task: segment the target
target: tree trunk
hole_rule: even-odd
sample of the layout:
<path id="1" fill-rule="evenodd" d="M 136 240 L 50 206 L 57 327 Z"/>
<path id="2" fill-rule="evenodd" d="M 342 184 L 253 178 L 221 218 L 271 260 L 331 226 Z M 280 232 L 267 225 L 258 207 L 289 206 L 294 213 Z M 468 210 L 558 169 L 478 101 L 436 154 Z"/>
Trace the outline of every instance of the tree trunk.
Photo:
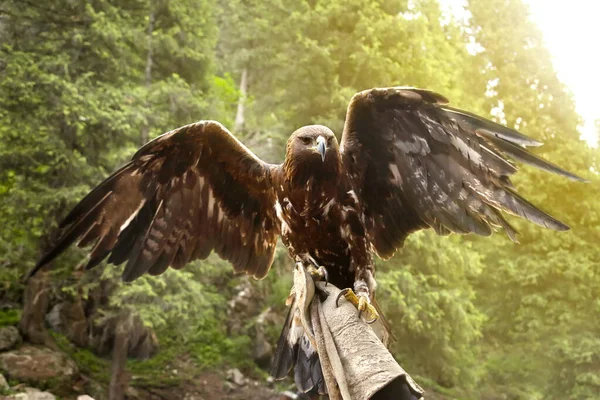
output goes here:
<path id="1" fill-rule="evenodd" d="M 236 117 L 235 121 L 234 132 L 240 132 L 243 128 L 245 121 L 244 116 L 245 106 L 245 102 L 247 95 L 247 74 L 248 76 L 247 68 L 244 68 L 242 72 L 240 84 L 240 96 L 238 102 Z"/>
<path id="2" fill-rule="evenodd" d="M 34 344 L 42 344 L 48 347 L 56 349 L 56 345 L 52 338 L 49 334 L 45 327 L 45 316 L 49 307 L 50 291 L 48 280 L 47 273 L 43 271 L 39 271 L 36 275 L 28 280 L 25 289 L 23 296 L 24 300 L 22 316 L 18 326 L 21 333 L 25 339 Z"/>
<path id="3" fill-rule="evenodd" d="M 155 17 L 153 3 L 154 2 L 150 1 L 150 8 L 149 21 L 147 33 L 147 54 L 145 70 L 145 84 L 147 91 L 146 95 L 148 95 L 151 86 L 152 80 L 153 52 L 152 40 L 152 36 L 154 28 Z M 140 134 L 141 146 L 147 143 L 149 139 L 149 132 L 150 128 L 147 119 Z M 146 98 L 145 105 L 145 109 L 147 110 L 149 105 L 147 96 Z"/>
<path id="4" fill-rule="evenodd" d="M 109 389 L 109 400 L 123 400 L 128 386 L 129 375 L 126 370 L 126 365 L 129 343 L 129 332 L 131 325 L 131 317 L 130 313 L 126 312 L 120 317 L 116 328 L 115 337 L 112 354 L 111 379 Z"/>

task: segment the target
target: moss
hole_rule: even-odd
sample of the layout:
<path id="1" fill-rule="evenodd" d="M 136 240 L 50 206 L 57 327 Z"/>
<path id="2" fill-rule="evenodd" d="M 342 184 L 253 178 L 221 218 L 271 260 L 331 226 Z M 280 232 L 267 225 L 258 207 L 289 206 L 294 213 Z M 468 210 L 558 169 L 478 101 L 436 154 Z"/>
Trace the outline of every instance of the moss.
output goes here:
<path id="1" fill-rule="evenodd" d="M 415 375 L 414 379 L 420 386 L 425 387 L 427 391 L 431 390 L 435 392 L 443 395 L 449 400 L 457 399 L 466 400 L 471 397 L 467 396 L 458 389 L 452 388 L 447 388 L 442 386 L 432 379 L 421 376 Z"/>
<path id="2" fill-rule="evenodd" d="M 79 367 L 81 371 L 95 380 L 102 383 L 108 383 L 110 380 L 110 362 L 107 360 L 99 357 L 89 350 L 85 349 L 78 349 L 71 354 L 71 355 Z"/>
<path id="3" fill-rule="evenodd" d="M 91 350 L 79 348 L 72 344 L 64 335 L 51 331 L 51 335 L 61 350 L 69 355 L 75 362 L 82 373 L 101 383 L 109 383 L 110 379 L 110 361 L 96 355 Z"/>
<path id="4" fill-rule="evenodd" d="M 10 326 L 14 326 L 17 325 L 20 320 L 21 316 L 21 310 L 13 309 L 10 309 L 6 310 L 0 310 L 0 327 Z"/>
<path id="5" fill-rule="evenodd" d="M 16 386 L 21 383 L 17 380 L 12 378 L 8 378 L 7 381 L 7 382 L 10 387 Z"/>
<path id="6" fill-rule="evenodd" d="M 177 375 L 173 374 L 173 362 L 179 358 L 184 357 L 186 353 L 184 346 L 174 343 L 170 343 L 166 345 L 162 345 L 160 351 L 154 357 L 144 360 L 129 359 L 127 362 L 127 369 L 132 375 L 132 383 L 137 386 L 144 387 L 166 387 L 178 385 L 181 381 L 194 373 L 193 368 L 192 370 L 178 371 Z"/>
<path id="7" fill-rule="evenodd" d="M 223 370 L 230 367 L 236 367 L 242 369 L 251 375 L 260 376 L 261 372 L 254 363 L 251 356 L 251 339 L 246 336 L 229 337 L 222 321 L 212 320 L 202 325 L 196 332 L 194 337 L 183 343 L 172 329 L 164 329 L 156 332 L 160 343 L 160 350 L 158 354 L 148 360 L 128 360 L 127 369 L 131 372 L 134 385 L 142 387 L 162 387 L 178 385 L 182 381 L 190 379 L 203 371 L 210 370 Z M 177 374 L 172 373 L 177 368 Z"/>
<path id="8" fill-rule="evenodd" d="M 242 368 L 249 367 L 249 363 L 252 363 L 251 350 L 251 339 L 247 336 L 242 336 L 230 337 L 223 331 L 214 328 L 213 330 L 201 331 L 190 345 L 190 349 L 195 361 L 201 368 L 205 369 L 214 368 L 218 366 L 226 365 L 238 367 Z"/>
<path id="9" fill-rule="evenodd" d="M 233 367 L 241 368 L 247 375 L 266 378 L 266 373 L 258 368 L 252 359 L 251 338 L 243 335 L 231 337 L 227 334 L 224 321 L 218 320 L 211 320 L 201 325 L 192 338 L 183 343 L 174 328 L 163 329 L 156 332 L 160 345 L 160 351 L 150 359 L 142 360 L 128 359 L 126 369 L 131 375 L 131 382 L 133 386 L 142 387 L 170 387 L 180 385 L 183 381 L 190 380 L 202 372 L 208 370 L 222 370 Z M 68 354 L 76 363 L 83 374 L 102 384 L 108 384 L 110 380 L 110 361 L 96 355 L 89 350 L 76 347 L 63 335 L 52 332 L 53 337 L 61 350 Z"/>

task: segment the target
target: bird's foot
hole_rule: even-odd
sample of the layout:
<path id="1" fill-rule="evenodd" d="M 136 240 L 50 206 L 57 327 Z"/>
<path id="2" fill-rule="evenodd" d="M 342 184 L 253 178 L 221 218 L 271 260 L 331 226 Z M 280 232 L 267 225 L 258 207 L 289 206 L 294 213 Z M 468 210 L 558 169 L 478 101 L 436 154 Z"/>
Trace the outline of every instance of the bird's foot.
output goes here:
<path id="1" fill-rule="evenodd" d="M 325 267 L 319 265 L 315 259 L 309 254 L 303 254 L 296 257 L 296 263 L 300 263 L 305 267 L 307 272 L 310 274 L 314 281 L 324 281 L 328 284 L 328 273 Z"/>
<path id="2" fill-rule="evenodd" d="M 354 305 L 358 309 L 359 313 L 359 319 L 363 314 L 366 316 L 371 318 L 369 319 L 365 319 L 366 324 L 372 324 L 380 317 L 377 311 L 370 301 L 368 293 L 359 292 L 357 295 L 350 287 L 345 289 L 341 290 L 336 299 L 336 306 L 339 306 L 339 301 L 341 297 L 345 297 L 345 299 Z"/>
<path id="3" fill-rule="evenodd" d="M 328 273 L 325 267 L 321 266 L 319 266 L 309 265 L 307 268 L 307 272 L 311 275 L 314 281 L 325 281 L 326 285 L 328 282 Z"/>

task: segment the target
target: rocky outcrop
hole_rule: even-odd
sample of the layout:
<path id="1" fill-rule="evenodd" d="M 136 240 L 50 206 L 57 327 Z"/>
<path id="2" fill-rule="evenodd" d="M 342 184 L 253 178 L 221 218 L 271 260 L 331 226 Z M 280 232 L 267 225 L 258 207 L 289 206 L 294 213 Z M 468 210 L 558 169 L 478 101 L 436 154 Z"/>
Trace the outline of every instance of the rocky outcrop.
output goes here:
<path id="1" fill-rule="evenodd" d="M 259 313 L 261 299 L 256 289 L 256 285 L 253 285 L 250 281 L 248 277 L 245 276 L 240 278 L 240 282 L 234 289 L 235 294 L 228 304 L 227 312 L 228 316 L 227 328 L 230 335 L 238 335 L 242 333 L 242 331 L 249 320 L 253 319 Z"/>
<path id="2" fill-rule="evenodd" d="M 35 347 L 30 345 L 23 345 L 18 349 L 0 354 L 0 368 L 7 377 L 18 381 L 34 385 L 39 384 L 55 387 L 68 386 L 78 371 L 75 363 L 69 358 L 65 354 L 46 348 Z"/>
<path id="3" fill-rule="evenodd" d="M 274 349 L 266 333 L 274 327 L 279 330 L 283 325 L 284 320 L 282 316 L 273 311 L 272 307 L 268 307 L 256 318 L 253 332 L 250 332 L 254 338 L 253 359 L 261 368 L 269 368 Z"/>
<path id="4" fill-rule="evenodd" d="M 127 337 L 127 356 L 139 359 L 146 359 L 154 355 L 158 351 L 159 343 L 157 338 L 153 330 L 145 325 L 139 315 L 132 315 L 127 317 L 127 328 L 124 333 Z M 112 353 L 117 334 L 120 330 L 123 323 L 123 315 L 118 314 L 102 320 L 92 327 L 90 338 L 89 345 L 98 355 L 107 355 Z"/>
<path id="5" fill-rule="evenodd" d="M 273 327 L 277 330 L 281 329 L 285 319 L 285 315 L 281 315 L 269 307 L 260 312 L 264 305 L 264 299 L 257 290 L 256 285 L 247 277 L 242 277 L 240 282 L 234 289 L 235 294 L 232 299 L 228 303 L 228 318 L 227 322 L 228 334 L 233 335 L 247 335 L 253 340 L 253 360 L 262 368 L 269 368 L 274 349 L 271 343 Z"/>
<path id="6" fill-rule="evenodd" d="M 5 378 L 1 373 L 0 376 L 0 392 L 4 392 L 8 390 L 10 388 Z"/>
<path id="7" fill-rule="evenodd" d="M 51 329 L 66 336 L 73 343 L 80 347 L 86 347 L 88 343 L 88 328 L 89 324 L 85 313 L 84 306 L 82 301 L 64 301 L 54 305 L 45 318 L 47 323 Z"/>
<path id="8" fill-rule="evenodd" d="M 7 326 L 9 327 L 4 327 L 0 328 L 0 351 L 5 351 L 10 350 L 20 345 L 22 341 L 21 337 L 17 328 L 12 326 Z"/>
<path id="9" fill-rule="evenodd" d="M 240 386 L 244 386 L 246 383 L 246 379 L 239 369 L 235 368 L 227 371 L 226 378 L 227 376 L 227 381 L 232 382 L 237 385 Z"/>
<path id="10" fill-rule="evenodd" d="M 56 396 L 49 392 L 29 387 L 25 387 L 22 392 L 11 395 L 7 397 L 7 399 L 14 400 L 56 400 L 57 398 Z"/>
<path id="11" fill-rule="evenodd" d="M 108 355 L 112 352 L 121 316 L 119 314 L 102 318 L 95 318 L 98 314 L 92 313 L 90 317 L 86 315 L 83 302 L 79 301 L 64 301 L 53 306 L 51 310 L 46 316 L 46 321 L 53 330 L 64 335 L 78 347 L 89 348 L 99 355 Z M 145 359 L 150 357 L 158 351 L 158 341 L 152 329 L 144 325 L 139 315 L 132 315 L 130 327 L 127 331 L 127 356 L 139 359 Z"/>

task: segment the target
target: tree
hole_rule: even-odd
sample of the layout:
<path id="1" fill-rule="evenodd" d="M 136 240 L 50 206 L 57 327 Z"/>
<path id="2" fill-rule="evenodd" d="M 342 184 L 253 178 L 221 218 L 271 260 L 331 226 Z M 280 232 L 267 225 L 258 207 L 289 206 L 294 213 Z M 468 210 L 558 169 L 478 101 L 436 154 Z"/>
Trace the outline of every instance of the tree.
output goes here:
<path id="1" fill-rule="evenodd" d="M 598 240 L 595 193 L 598 187 L 571 183 L 564 179 L 543 172 L 524 169 L 516 184 L 533 203 L 540 204 L 574 227 L 572 232 L 559 234 L 516 222 L 521 233 L 519 246 L 514 246 L 507 241 L 478 243 L 484 254 L 484 271 L 474 282 L 482 309 L 489 317 L 484 333 L 488 358 L 488 383 L 503 386 L 503 390 L 514 391 L 515 398 L 585 398 L 598 391 L 591 371 L 598 367 L 593 355 L 583 363 L 582 354 L 589 354 L 589 336 L 597 337 L 599 327 L 589 323 L 591 316 L 585 306 L 595 297 L 598 283 L 594 269 L 599 257 L 589 247 Z M 533 137 L 546 142 L 540 153 L 558 164 L 584 176 L 589 176 L 588 169 L 594 162 L 594 151 L 580 141 L 577 127 L 580 121 L 569 93 L 556 77 L 548 51 L 544 47 L 541 34 L 529 20 L 526 6 L 520 1 L 500 1 L 492 3 L 471 0 L 468 7 L 472 15 L 470 23 L 475 39 L 481 46 L 478 66 L 483 64 L 489 110 L 495 110 L 497 118 Z M 565 367 L 565 357 L 576 364 L 577 368 Z M 485 89 L 479 86 L 478 90 L 482 95 Z"/>

